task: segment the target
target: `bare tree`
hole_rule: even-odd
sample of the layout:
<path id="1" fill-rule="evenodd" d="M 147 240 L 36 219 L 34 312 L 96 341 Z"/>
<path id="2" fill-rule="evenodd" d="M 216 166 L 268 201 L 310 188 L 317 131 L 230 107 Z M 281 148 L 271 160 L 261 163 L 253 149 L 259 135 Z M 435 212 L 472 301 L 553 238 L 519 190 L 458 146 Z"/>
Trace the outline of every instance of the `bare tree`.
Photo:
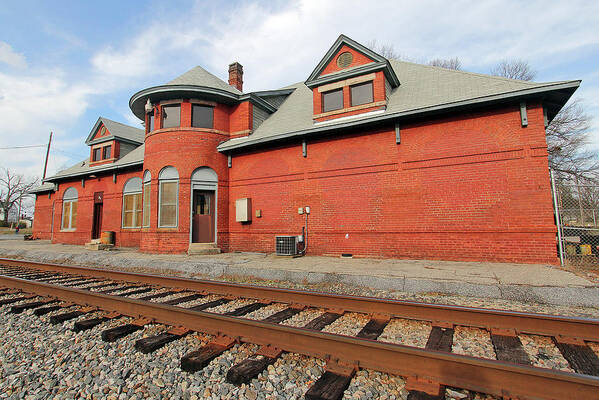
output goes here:
<path id="1" fill-rule="evenodd" d="M 597 171 L 599 171 L 599 162 L 595 152 L 587 150 L 587 145 L 589 140 L 590 120 L 590 116 L 585 113 L 583 102 L 579 99 L 575 99 L 561 109 L 546 129 L 546 133 L 549 156 L 549 164 L 551 168 L 558 172 L 570 174 L 579 177 L 592 178 L 597 176 Z"/>
<path id="2" fill-rule="evenodd" d="M 513 79 L 528 81 L 532 81 L 536 76 L 537 72 L 532 69 L 528 62 L 521 60 L 503 60 L 490 71 L 492 75 L 500 76 L 508 78 Z"/>
<path id="3" fill-rule="evenodd" d="M 454 58 L 444 59 L 438 58 L 431 60 L 428 64 L 432 66 L 442 67 L 443 68 L 457 70 L 462 70 L 462 66 L 461 61 L 456 57 L 452 57 Z"/>
<path id="4" fill-rule="evenodd" d="M 0 206 L 5 221 L 8 221 L 8 215 L 9 211 L 18 202 L 30 196 L 29 192 L 38 184 L 38 179 L 28 178 L 24 177 L 24 175 L 16 173 L 15 172 L 5 168 L 0 168 Z"/>
<path id="5" fill-rule="evenodd" d="M 369 41 L 365 46 L 384 57 L 388 59 L 393 59 L 397 60 L 404 59 L 400 54 L 396 52 L 394 46 L 391 44 L 379 44 L 376 39 L 374 39 Z"/>
<path id="6" fill-rule="evenodd" d="M 574 99 L 561 109 L 546 129 L 546 134 L 549 156 L 549 166 L 557 172 L 572 175 L 577 178 L 598 179 L 599 161 L 595 152 L 587 151 L 591 118 L 585 111 L 583 102 L 579 99 Z M 503 61 L 491 70 L 492 74 L 509 78 L 530 81 L 537 75 L 526 61 L 520 60 Z"/>

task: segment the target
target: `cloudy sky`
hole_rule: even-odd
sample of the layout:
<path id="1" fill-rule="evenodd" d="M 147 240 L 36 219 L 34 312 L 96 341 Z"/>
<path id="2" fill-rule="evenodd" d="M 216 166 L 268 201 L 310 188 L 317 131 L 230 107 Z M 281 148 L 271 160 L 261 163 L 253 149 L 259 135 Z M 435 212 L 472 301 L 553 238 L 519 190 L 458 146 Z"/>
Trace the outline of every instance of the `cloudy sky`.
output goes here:
<path id="1" fill-rule="evenodd" d="M 101 1 L 38 1 L 6 2 L 0 9 L 0 166 L 12 168 L 29 175 L 41 175 L 45 148 L 9 149 L 5 147 L 42 145 L 47 142 L 49 131 L 55 132 L 49 164 L 49 174 L 87 157 L 89 153 L 83 142 L 99 116 L 141 127 L 128 108 L 129 97 L 139 89 L 164 83 L 197 65 L 201 65 L 226 81 L 228 63 L 238 60 L 244 67 L 244 90 L 248 91 L 276 88 L 304 80 L 341 32 L 364 44 L 376 40 L 378 44 L 392 45 L 397 53 L 413 61 L 424 63 L 433 58 L 459 57 L 465 70 L 486 73 L 502 59 L 526 59 L 538 73 L 536 81 L 583 79 L 582 86 L 574 96 L 583 98 L 588 113 L 594 117 L 591 148 L 599 150 L 599 2 L 587 1 L 442 1 L 376 1 L 326 0 L 243 2 L 173 1 Z"/>

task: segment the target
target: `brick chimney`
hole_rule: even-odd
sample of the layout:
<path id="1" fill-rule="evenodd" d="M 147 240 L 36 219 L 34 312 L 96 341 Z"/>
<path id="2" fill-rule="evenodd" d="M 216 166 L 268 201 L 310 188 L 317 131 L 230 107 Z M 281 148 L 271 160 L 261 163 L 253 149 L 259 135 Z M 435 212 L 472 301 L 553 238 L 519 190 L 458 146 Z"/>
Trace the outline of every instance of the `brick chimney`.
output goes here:
<path id="1" fill-rule="evenodd" d="M 243 83 L 243 66 L 237 62 L 235 62 L 229 65 L 229 79 L 228 81 L 229 85 L 236 87 L 240 91 L 242 91 Z"/>

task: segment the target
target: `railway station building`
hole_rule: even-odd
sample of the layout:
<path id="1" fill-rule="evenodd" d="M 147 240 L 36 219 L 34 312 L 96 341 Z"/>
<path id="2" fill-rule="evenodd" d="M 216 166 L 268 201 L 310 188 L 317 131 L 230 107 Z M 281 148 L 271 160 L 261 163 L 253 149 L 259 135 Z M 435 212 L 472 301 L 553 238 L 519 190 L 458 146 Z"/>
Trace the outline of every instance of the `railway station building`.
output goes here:
<path id="1" fill-rule="evenodd" d="M 86 139 L 90 157 L 46 179 L 36 191 L 34 237 L 61 243 L 82 245 L 100 237 L 104 231 L 114 232 L 114 245 L 152 253 L 253 252 L 303 252 L 313 255 L 380 257 L 537 263 L 557 263 L 556 235 L 547 157 L 546 127 L 578 87 L 581 81 L 533 83 L 388 59 L 342 34 L 303 82 L 276 89 L 244 93 L 242 65 L 231 63 L 227 83 L 199 66 L 165 84 L 140 90 L 131 97 L 129 107 L 146 129 L 139 129 L 99 117 Z"/>

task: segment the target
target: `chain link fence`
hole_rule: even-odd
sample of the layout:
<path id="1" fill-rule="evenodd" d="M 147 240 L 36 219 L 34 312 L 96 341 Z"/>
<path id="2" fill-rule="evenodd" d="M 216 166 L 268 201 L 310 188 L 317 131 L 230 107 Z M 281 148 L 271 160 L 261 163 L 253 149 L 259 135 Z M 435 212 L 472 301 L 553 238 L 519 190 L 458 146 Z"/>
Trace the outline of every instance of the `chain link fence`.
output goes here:
<path id="1" fill-rule="evenodd" d="M 599 185 L 581 182 L 576 177 L 552 174 L 556 212 L 556 220 L 559 232 L 558 237 L 558 250 L 564 263 L 577 266 L 599 268 Z"/>

